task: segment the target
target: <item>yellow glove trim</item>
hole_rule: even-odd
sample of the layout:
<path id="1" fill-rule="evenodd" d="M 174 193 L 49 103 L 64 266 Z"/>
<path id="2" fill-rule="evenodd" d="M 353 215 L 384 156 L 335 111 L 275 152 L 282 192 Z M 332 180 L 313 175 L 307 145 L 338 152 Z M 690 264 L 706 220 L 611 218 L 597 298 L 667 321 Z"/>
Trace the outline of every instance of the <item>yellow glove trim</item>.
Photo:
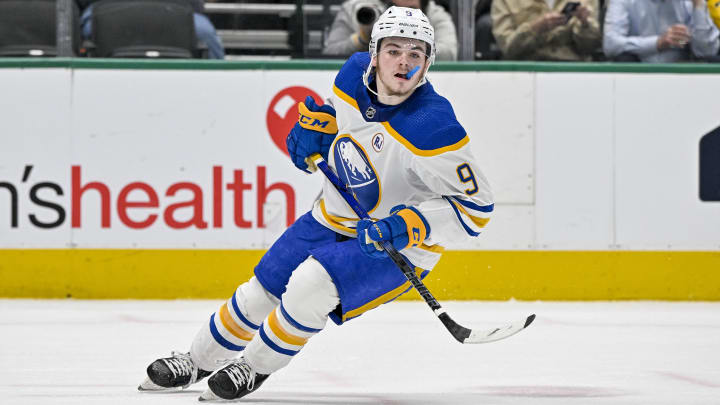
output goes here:
<path id="1" fill-rule="evenodd" d="M 400 216 L 405 220 L 407 227 L 407 231 L 409 244 L 404 248 L 420 246 L 424 241 L 426 237 L 426 231 L 427 231 L 423 222 L 419 215 L 415 211 L 406 208 L 399 211 L 395 214 Z"/>
<path id="2" fill-rule="evenodd" d="M 302 128 L 328 134 L 336 134 L 338 131 L 336 119 L 333 115 L 323 112 L 316 112 L 310 111 L 304 103 L 303 101 L 298 104 L 299 116 L 298 122 Z"/>

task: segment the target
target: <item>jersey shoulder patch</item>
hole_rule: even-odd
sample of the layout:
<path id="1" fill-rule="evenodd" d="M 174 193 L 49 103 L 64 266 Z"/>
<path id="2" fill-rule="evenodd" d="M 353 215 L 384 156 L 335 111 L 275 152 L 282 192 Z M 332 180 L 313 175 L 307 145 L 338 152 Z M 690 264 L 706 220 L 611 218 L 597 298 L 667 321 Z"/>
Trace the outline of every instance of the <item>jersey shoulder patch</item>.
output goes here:
<path id="1" fill-rule="evenodd" d="M 425 156 L 433 156 L 449 151 L 459 149 L 469 142 L 466 132 L 457 120 L 451 105 L 449 101 L 435 92 L 430 83 L 426 83 L 418 92 L 417 97 L 411 97 L 407 102 L 406 107 L 402 109 L 388 122 L 384 124 L 389 133 L 416 155 Z"/>

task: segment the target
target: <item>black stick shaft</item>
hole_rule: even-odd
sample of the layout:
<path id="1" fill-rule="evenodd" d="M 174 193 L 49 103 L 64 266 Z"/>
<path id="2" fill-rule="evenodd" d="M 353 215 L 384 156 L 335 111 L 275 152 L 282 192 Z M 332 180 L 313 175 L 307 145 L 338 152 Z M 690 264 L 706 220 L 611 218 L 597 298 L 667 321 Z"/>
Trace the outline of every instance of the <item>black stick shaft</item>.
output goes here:
<path id="1" fill-rule="evenodd" d="M 508 326 L 487 331 L 478 330 L 474 331 L 455 322 L 443 309 L 416 273 L 411 263 L 406 260 L 389 241 L 384 241 L 379 244 L 414 287 L 447 329 L 459 343 L 485 343 L 503 339 L 512 335 L 527 327 L 535 318 L 534 314 L 526 318 L 523 324 L 512 324 Z M 351 189 L 341 181 L 323 158 L 318 153 L 306 160 L 311 168 L 315 166 L 320 169 L 354 211 L 360 219 L 371 219 L 364 208 L 359 204 Z"/>

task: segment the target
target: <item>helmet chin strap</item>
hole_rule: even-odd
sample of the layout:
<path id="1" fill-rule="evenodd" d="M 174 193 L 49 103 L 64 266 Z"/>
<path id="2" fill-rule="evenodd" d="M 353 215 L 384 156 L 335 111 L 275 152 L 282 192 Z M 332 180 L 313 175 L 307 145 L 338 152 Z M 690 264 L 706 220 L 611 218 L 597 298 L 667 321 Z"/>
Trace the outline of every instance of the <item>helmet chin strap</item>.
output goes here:
<path id="1" fill-rule="evenodd" d="M 380 95 L 369 86 L 369 81 L 370 75 L 374 73 L 374 69 L 372 65 L 372 59 L 375 59 L 375 56 L 373 56 L 369 65 L 367 69 L 363 75 L 363 82 L 368 91 L 369 91 L 378 97 Z"/>
<path id="2" fill-rule="evenodd" d="M 377 97 L 381 97 L 378 93 L 369 86 L 369 79 L 372 74 L 375 74 L 375 70 L 372 64 L 372 60 L 376 60 L 377 54 L 373 55 L 370 63 L 367 69 L 363 75 L 363 82 L 366 88 Z M 427 64 L 429 65 L 424 69 L 422 78 L 418 82 L 413 88 L 412 91 L 418 88 L 427 82 L 427 73 L 431 64 Z M 411 74 L 410 77 L 411 77 L 415 74 Z"/>

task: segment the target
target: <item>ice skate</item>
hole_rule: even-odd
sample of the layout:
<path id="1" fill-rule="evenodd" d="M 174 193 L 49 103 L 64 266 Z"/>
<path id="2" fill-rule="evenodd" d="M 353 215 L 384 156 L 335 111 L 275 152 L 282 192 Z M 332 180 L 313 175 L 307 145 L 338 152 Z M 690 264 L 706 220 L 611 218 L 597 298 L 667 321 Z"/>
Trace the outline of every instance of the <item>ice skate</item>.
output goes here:
<path id="1" fill-rule="evenodd" d="M 201 380 L 211 374 L 211 372 L 200 369 L 194 365 L 189 353 L 181 353 L 173 351 L 171 357 L 158 359 L 148 366 L 146 379 L 138 386 L 138 390 L 143 391 L 154 391 L 167 390 L 180 387 L 185 388 L 194 383 Z"/>
<path id="2" fill-rule="evenodd" d="M 254 371 L 244 358 L 234 360 L 228 365 L 216 372 L 208 381 L 208 389 L 200 396 L 199 400 L 202 401 L 223 399 L 230 400 L 241 398 L 257 389 L 266 380 L 269 375 L 259 374 Z"/>

